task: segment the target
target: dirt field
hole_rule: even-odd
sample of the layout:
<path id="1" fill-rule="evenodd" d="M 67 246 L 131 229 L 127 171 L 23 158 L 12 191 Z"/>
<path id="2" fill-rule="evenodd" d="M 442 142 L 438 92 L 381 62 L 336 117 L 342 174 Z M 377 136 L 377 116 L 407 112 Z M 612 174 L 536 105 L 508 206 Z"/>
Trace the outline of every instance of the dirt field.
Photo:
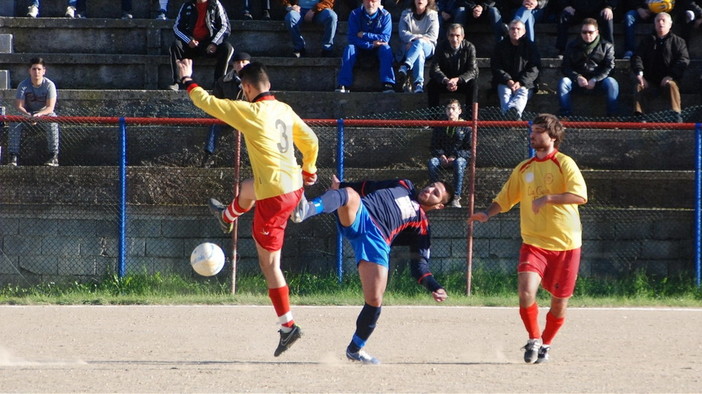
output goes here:
<path id="1" fill-rule="evenodd" d="M 293 311 L 306 336 L 279 359 L 272 356 L 278 337 L 273 307 L 230 306 L 0 306 L 0 392 L 667 392 L 702 392 L 702 309 L 571 309 L 565 325 L 554 343 L 550 364 L 524 365 L 520 348 L 527 339 L 516 308 L 437 307 L 384 307 L 379 324 L 366 349 L 382 361 L 380 366 L 363 366 L 346 361 L 343 352 L 352 334 L 359 307 L 294 307 Z"/>

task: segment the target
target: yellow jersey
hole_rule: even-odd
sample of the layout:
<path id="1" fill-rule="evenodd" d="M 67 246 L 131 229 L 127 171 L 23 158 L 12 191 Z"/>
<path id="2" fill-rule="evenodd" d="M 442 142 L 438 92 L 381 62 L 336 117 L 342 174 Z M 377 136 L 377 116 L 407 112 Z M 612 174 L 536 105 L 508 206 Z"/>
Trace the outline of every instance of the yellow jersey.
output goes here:
<path id="1" fill-rule="evenodd" d="M 520 217 L 521 235 L 524 243 L 548 250 L 561 251 L 576 249 L 582 245 L 582 227 L 579 215 L 578 204 L 547 204 L 539 210 L 538 214 L 533 213 L 531 205 L 532 201 L 546 195 L 554 194 L 571 193 L 587 200 L 587 191 L 585 182 L 579 169 L 572 158 L 556 150 L 541 160 L 535 157 L 521 162 L 512 172 L 509 178 L 493 201 L 501 206 L 502 212 L 508 212 L 515 204 L 520 203 Z"/>
<path id="2" fill-rule="evenodd" d="M 318 151 L 318 140 L 316 135 L 308 125 L 286 104 L 276 100 L 274 96 L 267 92 L 260 95 L 252 102 L 217 98 L 195 84 L 191 84 L 188 89 L 189 95 L 195 105 L 210 115 L 223 121 L 242 133 L 245 141 L 252 167 L 256 199 L 260 200 L 281 195 L 300 189 L 303 185 L 301 169 L 308 173 L 317 173 L 316 162 Z M 298 164 L 294 152 L 294 147 L 298 148 L 302 154 L 302 168 Z"/>

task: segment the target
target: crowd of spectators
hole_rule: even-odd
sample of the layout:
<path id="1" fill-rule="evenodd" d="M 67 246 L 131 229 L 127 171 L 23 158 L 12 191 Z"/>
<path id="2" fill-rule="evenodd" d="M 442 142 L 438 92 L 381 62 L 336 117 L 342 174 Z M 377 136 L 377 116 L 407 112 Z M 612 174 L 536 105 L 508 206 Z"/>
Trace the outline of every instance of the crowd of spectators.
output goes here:
<path id="1" fill-rule="evenodd" d="M 396 0 L 386 0 L 397 12 L 391 13 L 383 0 L 342 0 L 350 9 L 348 16 L 347 43 L 338 54 L 334 51 L 338 18 L 334 0 L 276 0 L 285 11 L 283 20 L 290 33 L 291 53 L 296 58 L 311 56 L 300 28 L 303 23 L 314 23 L 323 26 L 320 55 L 324 57 L 341 56 L 341 67 L 337 77 L 337 92 L 349 93 L 353 85 L 355 66 L 361 63 L 377 68 L 380 90 L 387 93 L 402 92 L 426 93 L 429 108 L 441 106 L 443 95 L 457 93 L 463 98 L 464 109 L 478 100 L 478 74 L 476 47 L 466 36 L 464 26 L 476 23 L 489 23 L 496 44 L 489 63 L 492 74 L 492 91 L 496 94 L 502 114 L 508 119 L 521 120 L 529 99 L 539 88 L 541 57 L 537 44 L 540 39 L 537 22 L 549 22 L 557 24 L 555 49 L 561 62 L 561 75 L 556 92 L 562 117 L 574 115 L 571 98 L 574 93 L 583 94 L 604 93 L 607 116 L 627 115 L 619 106 L 619 82 L 614 77 L 616 53 L 630 62 L 634 106 L 628 113 L 643 119 L 650 98 L 661 95 L 668 99 L 672 122 L 682 122 L 681 81 L 690 61 L 687 45 L 694 31 L 702 25 L 702 8 L 693 0 L 508 0 L 484 1 L 458 0 Z M 174 38 L 170 51 L 173 79 L 170 89 L 178 90 L 181 82 L 178 78 L 175 63 L 184 58 L 211 57 L 217 59 L 211 87 L 231 84 L 237 81 L 236 74 L 251 57 L 230 44 L 231 23 L 221 0 L 183 0 L 173 24 Z M 42 74 L 47 70 L 42 59 L 41 64 L 30 64 L 30 72 L 40 72 L 42 77 L 24 80 L 18 89 L 17 108 L 34 116 L 55 116 L 51 103 L 55 103 L 55 85 Z M 44 122 L 52 155 L 47 164 L 57 166 L 58 125 Z M 65 16 L 69 18 L 86 18 L 86 0 L 67 0 Z M 16 165 L 21 128 L 12 128 L 10 152 Z M 34 98 L 33 88 L 46 90 L 44 102 L 34 108 L 25 104 L 25 98 Z M 623 25 L 625 33 L 624 46 L 616 49 L 613 35 L 615 22 Z M 156 19 L 167 20 L 169 0 L 158 0 Z M 40 0 L 30 0 L 26 16 L 36 19 L 40 14 Z M 652 22 L 651 33 L 636 41 L 636 25 Z M 132 0 L 120 0 L 123 19 L 132 19 Z M 252 19 L 250 0 L 244 0 L 241 16 L 244 21 Z M 261 0 L 263 21 L 270 19 L 271 0 Z M 208 146 L 212 154 L 219 130 L 211 130 Z M 568 35 L 571 25 L 580 25 L 579 34 L 570 41 Z M 392 34 L 398 34 L 399 48 L 391 48 Z M 429 66 L 428 83 L 424 82 L 425 64 Z M 453 162 L 439 159 L 439 167 Z M 393 23 L 397 23 L 397 33 L 393 33 Z"/>

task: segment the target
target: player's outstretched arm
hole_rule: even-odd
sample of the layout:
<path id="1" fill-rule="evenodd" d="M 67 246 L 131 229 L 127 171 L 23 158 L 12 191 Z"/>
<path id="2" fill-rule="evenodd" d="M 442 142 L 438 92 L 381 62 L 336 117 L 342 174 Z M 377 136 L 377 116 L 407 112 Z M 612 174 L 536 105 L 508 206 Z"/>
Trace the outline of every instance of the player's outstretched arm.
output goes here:
<path id="1" fill-rule="evenodd" d="M 478 221 L 483 223 L 488 221 L 490 217 L 494 216 L 501 212 L 501 206 L 494 201 L 485 211 L 479 211 L 474 213 L 469 217 L 468 222 Z"/>
<path id="2" fill-rule="evenodd" d="M 448 297 L 447 292 L 442 288 L 441 288 L 431 293 L 433 297 L 436 302 L 441 302 L 445 301 Z"/>

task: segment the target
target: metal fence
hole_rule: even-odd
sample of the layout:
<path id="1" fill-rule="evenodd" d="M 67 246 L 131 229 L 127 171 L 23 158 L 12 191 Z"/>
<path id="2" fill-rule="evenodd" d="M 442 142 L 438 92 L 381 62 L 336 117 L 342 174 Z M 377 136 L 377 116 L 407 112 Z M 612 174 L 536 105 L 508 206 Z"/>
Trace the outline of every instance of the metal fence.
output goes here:
<path id="1" fill-rule="evenodd" d="M 199 242 L 216 242 L 229 252 L 236 250 L 236 265 L 229 258 L 221 276 L 231 275 L 234 266 L 238 272 L 258 272 L 255 247 L 250 232 L 251 214 L 241 217 L 236 243 L 221 233 L 205 207 L 206 198 L 215 197 L 226 203 L 233 199 L 236 134 L 223 129 L 209 168 L 203 168 L 203 146 L 212 125 L 217 123 L 188 104 L 170 104 L 169 119 L 155 119 L 147 113 L 132 113 L 130 118 L 108 117 L 120 111 L 119 107 L 93 108 L 54 119 L 61 129 L 59 167 L 42 166 L 49 155 L 45 132 L 28 124 L 21 141 L 18 167 L 8 166 L 7 126 L 0 139 L 3 166 L 0 170 L 0 284 L 28 285 L 47 281 L 96 279 L 106 275 L 164 272 L 195 276 L 188 264 L 189 253 Z M 615 123 L 597 123 L 598 119 L 570 118 L 562 151 L 575 159 L 588 182 L 589 202 L 580 209 L 584 228 L 582 276 L 623 277 L 641 270 L 657 275 L 699 276 L 699 206 L 699 124 L 669 124 L 667 113 L 649 115 L 646 123 L 627 123 L 626 117 Z M 528 157 L 528 122 L 509 122 L 494 108 L 482 108 L 476 120 L 467 123 L 476 133 L 473 173 L 467 173 L 463 193 L 464 208 L 432 212 L 432 268 L 435 273 L 466 272 L 468 265 L 474 270 L 513 272 L 520 241 L 517 209 L 478 227 L 469 228 L 465 221 L 474 203 L 479 208 L 488 205 L 516 164 Z M 320 139 L 319 184 L 305 190 L 310 198 L 323 193 L 333 173 L 343 174 L 345 180 L 407 178 L 420 187 L 429 181 L 426 166 L 432 129 L 444 112 L 437 107 L 419 112 L 376 114 L 365 119 L 308 120 Z M 322 215 L 299 225 L 289 225 L 283 252 L 283 269 L 292 272 L 332 273 L 356 272 L 351 251 L 345 243 L 339 244 L 333 215 Z M 394 269 L 403 270 L 408 251 L 397 248 L 391 258 Z M 239 166 L 241 179 L 252 176 L 244 145 Z M 702 108 L 687 108 L 685 120 L 701 119 Z M 8 111 L 7 122 L 27 121 Z M 465 109 L 465 118 L 471 120 L 471 109 Z"/>

